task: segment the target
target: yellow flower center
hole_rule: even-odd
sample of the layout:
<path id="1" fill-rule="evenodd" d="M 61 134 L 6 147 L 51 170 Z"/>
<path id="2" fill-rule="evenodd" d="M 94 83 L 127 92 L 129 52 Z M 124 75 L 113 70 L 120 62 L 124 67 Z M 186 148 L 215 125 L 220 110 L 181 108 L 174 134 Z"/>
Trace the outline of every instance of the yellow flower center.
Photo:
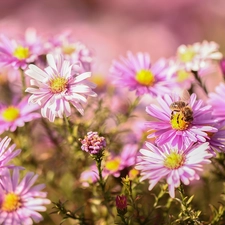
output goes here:
<path id="1" fill-rule="evenodd" d="M 184 120 L 184 116 L 182 112 L 177 112 L 173 114 L 170 121 L 172 128 L 176 130 L 186 130 L 188 127 L 190 123 L 191 122 L 188 122 Z"/>
<path id="2" fill-rule="evenodd" d="M 136 77 L 135 77 L 139 84 L 146 86 L 152 86 L 154 83 L 155 79 L 153 73 L 149 70 L 142 69 L 136 73 Z"/>
<path id="3" fill-rule="evenodd" d="M 55 78 L 49 81 L 51 82 L 49 82 L 50 88 L 52 93 L 54 93 L 54 94 L 63 92 L 67 87 L 68 83 L 68 80 L 63 77 L 57 77 Z"/>
<path id="4" fill-rule="evenodd" d="M 136 178 L 138 176 L 139 172 L 139 170 L 137 170 L 134 168 L 130 170 L 129 173 L 129 178 L 132 179 Z"/>
<path id="5" fill-rule="evenodd" d="M 2 204 L 1 209 L 3 211 L 9 212 L 16 211 L 21 205 L 22 204 L 21 201 L 20 197 L 13 193 L 8 193 L 4 198 L 4 200 Z"/>
<path id="6" fill-rule="evenodd" d="M 180 167 L 184 164 L 185 160 L 185 157 L 182 155 L 175 152 L 172 152 L 168 155 L 167 155 L 164 161 L 164 166 L 168 168 L 169 169 L 176 169 Z"/>
<path id="7" fill-rule="evenodd" d="M 9 106 L 9 107 L 5 109 L 2 113 L 2 115 L 3 119 L 7 122 L 11 122 L 15 120 L 19 117 L 20 112 L 19 109 L 13 106 Z"/>
<path id="8" fill-rule="evenodd" d="M 185 70 L 179 70 L 177 73 L 177 80 L 178 82 L 182 82 L 186 80 L 190 77 L 190 73 Z"/>
<path id="9" fill-rule="evenodd" d="M 19 46 L 14 50 L 13 55 L 14 56 L 18 59 L 21 60 L 27 59 L 30 55 L 30 53 L 29 48 L 21 46 Z"/>
<path id="10" fill-rule="evenodd" d="M 62 48 L 62 50 L 63 54 L 70 55 L 76 51 L 74 50 L 76 50 L 74 46 L 70 45 L 64 45 Z"/>
<path id="11" fill-rule="evenodd" d="M 110 160 L 106 162 L 105 167 L 107 170 L 112 171 L 117 171 L 119 169 L 120 163 L 120 158 L 117 158 Z"/>
<path id="12" fill-rule="evenodd" d="M 192 61 L 196 54 L 192 47 L 193 46 L 188 46 L 185 52 L 178 52 L 178 56 L 181 61 L 185 63 L 185 62 L 189 62 Z"/>

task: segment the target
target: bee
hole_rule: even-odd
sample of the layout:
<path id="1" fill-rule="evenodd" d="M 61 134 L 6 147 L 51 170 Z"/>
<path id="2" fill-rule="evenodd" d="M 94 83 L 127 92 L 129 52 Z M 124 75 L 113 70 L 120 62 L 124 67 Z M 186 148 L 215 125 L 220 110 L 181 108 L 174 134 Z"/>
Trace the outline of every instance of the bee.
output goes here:
<path id="1" fill-rule="evenodd" d="M 185 122 L 187 126 L 193 121 L 193 113 L 192 108 L 188 105 L 187 101 L 189 100 L 190 96 L 188 92 L 189 91 L 184 91 L 180 101 L 173 102 L 170 106 L 171 111 L 172 109 L 171 116 L 171 120 L 173 119 L 175 114 L 179 114 L 177 116 L 177 123 L 179 126 L 180 121 L 181 121 Z"/>

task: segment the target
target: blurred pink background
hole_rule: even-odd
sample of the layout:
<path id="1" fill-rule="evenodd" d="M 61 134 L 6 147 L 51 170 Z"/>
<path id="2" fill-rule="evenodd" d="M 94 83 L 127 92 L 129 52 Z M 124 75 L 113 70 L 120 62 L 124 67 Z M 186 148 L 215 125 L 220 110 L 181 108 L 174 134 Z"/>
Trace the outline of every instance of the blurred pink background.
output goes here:
<path id="1" fill-rule="evenodd" d="M 221 47 L 223 54 L 225 50 L 224 38 L 225 40 L 225 0 L 219 0 L 214 1 L 210 0 L 142 0 L 40 0 L 36 1 L 24 0 L 8 0 L 0 2 L 0 32 L 8 35 L 12 38 L 14 34 L 23 34 L 26 28 L 30 27 L 34 27 L 37 31 L 39 35 L 55 35 L 66 30 L 72 30 L 75 38 L 83 42 L 90 48 L 94 50 L 96 59 L 96 71 L 100 73 L 107 73 L 109 67 L 113 58 L 118 58 L 119 55 L 123 55 L 129 50 L 134 52 L 141 51 L 149 52 L 154 61 L 161 57 L 169 57 L 175 54 L 177 47 L 181 44 L 191 44 L 198 41 L 208 40 L 218 42 Z"/>

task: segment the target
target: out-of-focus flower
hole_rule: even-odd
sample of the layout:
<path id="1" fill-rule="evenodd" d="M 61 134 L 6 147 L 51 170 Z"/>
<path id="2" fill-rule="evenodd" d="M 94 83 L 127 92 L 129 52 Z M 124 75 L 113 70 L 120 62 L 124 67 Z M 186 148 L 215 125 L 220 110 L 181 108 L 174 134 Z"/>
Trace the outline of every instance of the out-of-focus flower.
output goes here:
<path id="1" fill-rule="evenodd" d="M 86 103 L 87 101 L 86 97 L 89 96 L 95 97 L 96 93 L 91 90 L 96 86 L 87 80 L 92 74 L 89 72 L 83 73 L 78 75 L 74 75 L 71 73 L 72 65 L 68 61 L 64 60 L 62 56 L 58 56 L 56 60 L 53 55 L 49 54 L 47 56 L 47 61 L 49 66 L 43 70 L 34 65 L 29 65 L 29 68 L 26 72 L 27 75 L 31 77 L 31 85 L 36 87 L 28 87 L 25 91 L 32 94 L 29 99 L 29 102 L 41 105 L 41 112 L 42 116 L 48 118 L 52 123 L 55 119 L 56 116 L 62 118 L 64 114 L 67 117 L 71 115 L 71 109 L 70 104 L 72 104 L 82 115 L 84 111 L 81 103 Z"/>
<path id="2" fill-rule="evenodd" d="M 220 67 L 224 77 L 225 75 L 225 58 L 223 58 L 220 62 Z"/>
<path id="3" fill-rule="evenodd" d="M 26 174 L 24 178 L 19 182 L 19 169 L 14 169 L 11 176 L 9 170 L 7 170 L 6 174 L 2 177 L 0 183 L 1 183 L 0 192 L 0 223 L 3 225 L 32 225 L 34 220 L 35 224 L 44 218 L 36 211 L 46 211 L 46 207 L 43 205 L 50 204 L 50 200 L 46 198 L 47 193 L 41 191 L 45 186 L 44 184 L 40 184 L 35 186 L 33 186 L 38 176 L 30 172 Z"/>
<path id="4" fill-rule="evenodd" d="M 119 177 L 122 170 L 123 170 L 126 168 L 128 168 L 134 166 L 136 162 L 137 156 L 137 146 L 132 144 L 129 144 L 125 145 L 121 153 L 118 155 L 117 156 L 109 155 L 105 161 L 105 165 L 104 170 L 105 172 L 112 175 L 116 177 Z"/>
<path id="5" fill-rule="evenodd" d="M 138 96 L 145 94 L 150 94 L 153 96 L 163 95 L 166 93 L 170 93 L 171 89 L 173 89 L 176 84 L 174 77 L 174 72 L 173 67 L 169 67 L 167 60 L 163 59 L 158 60 L 155 64 L 151 65 L 150 57 L 149 54 L 140 52 L 134 55 L 130 52 L 127 53 L 127 58 L 121 57 L 121 62 L 117 61 L 114 61 L 111 67 L 110 72 L 115 79 L 115 83 L 123 87 L 128 87 L 131 91 L 135 90 Z"/>
<path id="6" fill-rule="evenodd" d="M 100 137 L 98 134 L 98 132 L 93 132 L 91 131 L 87 133 L 87 137 L 86 135 L 83 140 L 80 140 L 82 144 L 81 149 L 89 153 L 94 155 L 99 154 L 103 151 L 106 146 L 106 141 L 104 137 Z"/>
<path id="7" fill-rule="evenodd" d="M 52 45 L 53 45 L 48 52 L 54 55 L 63 55 L 66 60 L 70 61 L 71 64 L 77 63 L 79 61 L 81 64 L 80 70 L 78 72 L 82 73 L 83 72 L 87 72 L 91 71 L 92 61 L 93 61 L 92 52 L 82 43 L 78 41 L 74 41 L 70 32 L 66 32 L 66 33 L 61 34 L 55 38 L 56 39 L 52 41 Z"/>
<path id="8" fill-rule="evenodd" d="M 222 57 L 222 53 L 217 49 L 219 49 L 219 45 L 217 43 L 213 42 L 204 41 L 201 43 L 197 42 L 192 45 L 182 45 L 178 47 L 177 51 L 176 60 L 181 69 L 185 69 L 188 71 L 197 71 L 207 66 L 207 65 L 212 63 L 212 60 L 220 60 Z"/>
<path id="9" fill-rule="evenodd" d="M 218 130 L 212 126 L 215 121 L 212 117 L 211 112 L 211 106 L 207 105 L 204 105 L 202 100 L 196 100 L 196 95 L 192 94 L 187 102 L 185 102 L 189 108 L 188 113 L 191 112 L 193 113 L 191 121 L 190 116 L 182 111 L 173 111 L 170 107 L 173 102 L 182 101 L 180 97 L 174 94 L 173 96 L 167 95 L 157 98 L 159 104 L 161 108 L 153 104 L 146 107 L 147 113 L 151 116 L 158 119 L 160 121 L 151 121 L 146 124 L 150 128 L 153 133 L 148 136 L 150 138 L 155 137 L 158 145 L 164 144 L 168 142 L 173 146 L 178 145 L 178 148 L 182 148 L 183 144 L 189 144 L 192 142 L 206 142 L 208 137 L 206 132 L 215 132 Z M 188 119 L 188 121 L 185 120 Z"/>
<path id="10" fill-rule="evenodd" d="M 180 186 L 181 181 L 187 186 L 192 180 L 197 180 L 200 178 L 198 172 L 203 170 L 203 164 L 207 164 L 211 162 L 210 159 L 213 155 L 207 151 L 209 147 L 207 143 L 196 145 L 183 146 L 182 148 L 168 144 L 158 147 L 150 143 L 146 143 L 146 146 L 150 149 L 141 149 L 140 152 L 143 156 L 139 156 L 139 161 L 135 168 L 141 171 L 141 181 L 148 179 L 150 185 L 148 190 L 152 190 L 155 185 L 163 178 L 165 178 L 169 186 L 169 193 L 172 198 L 176 197 L 175 196 L 175 188 Z"/>
<path id="11" fill-rule="evenodd" d="M 40 49 L 38 48 L 36 43 L 32 43 L 25 40 L 21 41 L 17 40 L 11 40 L 7 37 L 3 35 L 1 35 L 0 40 L 0 64 L 4 66 L 10 65 L 17 69 L 19 68 L 24 69 L 27 67 L 27 64 L 34 62 L 40 52 Z"/>
<path id="12" fill-rule="evenodd" d="M 225 119 L 225 85 L 224 83 L 222 83 L 215 88 L 215 92 L 209 93 L 209 97 L 208 102 L 212 107 L 213 111 L 212 113 L 216 118 L 219 121 L 221 121 Z"/>
<path id="13" fill-rule="evenodd" d="M 7 168 L 11 169 L 17 167 L 13 165 L 7 165 L 10 160 L 11 160 L 20 154 L 21 150 L 20 149 L 14 150 L 16 146 L 15 144 L 9 146 L 9 144 L 11 140 L 12 139 L 6 136 L 5 138 L 0 141 L 0 175 L 3 175 L 5 171 L 4 169 Z"/>
<path id="14" fill-rule="evenodd" d="M 116 204 L 117 212 L 120 214 L 124 215 L 127 211 L 127 200 L 126 196 L 122 195 L 117 195 L 116 198 Z"/>
<path id="15" fill-rule="evenodd" d="M 213 153 L 215 156 L 216 152 L 225 152 L 225 122 L 223 121 L 224 122 L 214 124 L 214 127 L 218 129 L 218 131 L 214 133 L 212 132 L 207 132 L 209 139 L 207 139 L 207 142 L 209 142 L 209 146 L 212 154 Z"/>
<path id="16" fill-rule="evenodd" d="M 24 97 L 21 101 L 16 104 L 7 105 L 1 105 L 0 108 L 0 134 L 1 134 L 5 131 L 9 131 L 13 132 L 15 131 L 17 127 L 23 127 L 25 123 L 25 122 L 29 122 L 42 116 L 38 113 L 33 111 L 39 109 L 39 105 L 30 105 L 28 102 L 28 97 Z"/>

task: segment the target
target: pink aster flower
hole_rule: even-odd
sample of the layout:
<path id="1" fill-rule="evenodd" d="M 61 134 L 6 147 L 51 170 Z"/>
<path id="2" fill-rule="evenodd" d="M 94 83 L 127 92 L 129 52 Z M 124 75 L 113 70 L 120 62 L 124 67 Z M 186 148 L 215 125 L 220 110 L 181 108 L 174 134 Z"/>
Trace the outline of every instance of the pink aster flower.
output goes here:
<path id="1" fill-rule="evenodd" d="M 14 169 L 11 176 L 9 170 L 7 172 L 2 178 L 0 182 L 0 223 L 3 225 L 32 225 L 34 220 L 35 224 L 36 223 L 44 219 L 43 218 L 39 212 L 46 211 L 46 207 L 43 205 L 50 204 L 50 200 L 46 198 L 47 193 L 40 191 L 46 186 L 43 184 L 33 186 L 39 175 L 35 175 L 31 172 L 27 173 L 19 183 L 19 169 Z"/>
<path id="2" fill-rule="evenodd" d="M 141 149 L 140 152 L 143 156 L 139 156 L 139 161 L 135 168 L 141 171 L 141 181 L 148 179 L 150 185 L 148 190 L 152 190 L 155 185 L 163 178 L 165 178 L 168 184 L 169 193 L 172 198 L 176 197 L 175 196 L 175 188 L 179 187 L 182 181 L 185 185 L 189 185 L 190 181 L 200 179 L 198 172 L 203 170 L 203 164 L 207 164 L 211 162 L 209 159 L 213 155 L 207 151 L 208 147 L 208 143 L 205 143 L 197 145 L 190 145 L 187 147 L 183 146 L 182 148 L 175 147 L 168 144 L 158 147 L 150 143 L 146 143 L 147 149 Z"/>
<path id="3" fill-rule="evenodd" d="M 1 105 L 0 108 L 0 134 L 1 134 L 5 131 L 9 131 L 13 132 L 15 131 L 17 127 L 23 127 L 25 123 L 25 122 L 29 122 L 42 116 L 38 113 L 34 111 L 40 108 L 39 107 L 38 105 L 32 105 L 28 104 L 28 97 L 25 97 L 19 102 L 15 104 L 7 105 Z"/>
<path id="4" fill-rule="evenodd" d="M 39 48 L 34 44 L 36 43 L 31 43 L 25 40 L 21 41 L 17 40 L 11 40 L 7 37 L 3 35 L 1 35 L 0 40 L 0 64 L 5 65 L 10 65 L 14 67 L 16 69 L 20 68 L 25 69 L 29 63 L 34 62 L 34 61 L 37 57 L 39 53 Z"/>
<path id="5" fill-rule="evenodd" d="M 64 58 L 72 64 L 73 64 L 79 61 L 81 64 L 79 72 L 86 72 L 91 71 L 92 64 L 93 58 L 92 53 L 82 42 L 78 41 L 74 41 L 74 39 L 72 36 L 71 32 L 63 32 L 65 33 L 59 35 L 54 39 L 51 41 L 53 46 L 50 48 L 49 53 L 53 54 L 54 55 L 63 55 Z"/>
<path id="6" fill-rule="evenodd" d="M 214 132 L 207 132 L 209 139 L 207 139 L 207 142 L 209 142 L 209 146 L 211 151 L 211 153 L 215 155 L 216 152 L 225 152 L 225 121 L 222 121 L 224 122 L 214 124 L 214 127 L 217 128 L 217 132 L 213 133 Z"/>
<path id="7" fill-rule="evenodd" d="M 60 56 L 55 59 L 52 54 L 47 54 L 47 61 L 49 66 L 43 70 L 38 67 L 34 65 L 29 65 L 29 69 L 25 73 L 32 78 L 30 83 L 35 87 L 28 87 L 25 91 L 32 94 L 29 99 L 29 102 L 41 105 L 41 112 L 42 116 L 48 118 L 52 123 L 55 119 L 56 116 L 62 118 L 64 114 L 67 117 L 71 115 L 71 105 L 74 106 L 81 114 L 85 113 L 81 104 L 87 102 L 86 96 L 90 96 L 95 97 L 96 93 L 91 90 L 96 86 L 87 80 L 91 75 L 90 71 L 77 75 L 72 74 L 71 71 L 72 66 L 69 62 L 65 60 Z"/>
<path id="8" fill-rule="evenodd" d="M 223 57 L 221 52 L 219 52 L 219 46 L 217 43 L 213 42 L 204 41 L 201 43 L 197 42 L 192 45 L 182 45 L 178 47 L 177 52 L 176 59 L 178 64 L 182 67 L 188 71 L 198 71 L 198 70 L 203 68 L 212 63 L 213 60 L 219 60 Z"/>
<path id="9" fill-rule="evenodd" d="M 132 144 L 129 144 L 125 145 L 121 153 L 120 154 L 115 156 L 111 154 L 111 155 L 108 156 L 105 162 L 104 169 L 104 170 L 106 173 L 107 174 L 113 175 L 115 177 L 119 177 L 122 170 L 134 166 L 136 162 L 137 156 L 137 145 Z"/>
<path id="10" fill-rule="evenodd" d="M 179 96 L 175 95 L 171 96 L 166 94 L 163 98 L 161 97 L 157 98 L 159 106 L 152 104 L 146 107 L 147 113 L 154 118 L 158 119 L 158 121 L 153 121 L 147 122 L 147 126 L 151 128 L 150 132 L 153 132 L 147 138 L 156 138 L 156 142 L 159 146 L 168 142 L 173 146 L 178 145 L 179 149 L 185 144 L 189 144 L 192 142 L 205 142 L 208 138 L 207 132 L 215 132 L 218 130 L 212 126 L 215 121 L 212 117 L 211 112 L 211 106 L 207 105 L 204 105 L 202 100 L 196 100 L 196 95 L 192 94 L 189 100 L 184 102 L 192 113 L 192 119 L 187 117 L 183 111 L 177 112 L 173 111 L 170 107 L 172 103 L 182 100 Z M 186 117 L 188 118 L 186 122 Z"/>
<path id="11" fill-rule="evenodd" d="M 176 84 L 174 77 L 174 71 L 173 67 L 169 67 L 167 60 L 163 59 L 158 60 L 155 64 L 152 65 L 149 54 L 145 53 L 137 53 L 137 55 L 134 55 L 130 52 L 127 53 L 127 58 L 121 57 L 121 61 L 114 61 L 110 70 L 111 73 L 116 79 L 115 83 L 123 87 L 128 87 L 131 91 L 135 90 L 138 96 L 145 94 L 150 94 L 154 96 L 162 95 L 166 93 L 170 93 L 171 89 L 173 89 Z"/>
<path id="12" fill-rule="evenodd" d="M 11 169 L 17 167 L 13 165 L 8 165 L 8 162 L 20 154 L 21 150 L 19 149 L 15 150 L 15 146 L 17 146 L 14 144 L 10 146 L 9 145 L 11 138 L 6 137 L 0 141 L 0 175 L 3 175 L 5 173 L 5 169 L 7 168 Z"/>
<path id="13" fill-rule="evenodd" d="M 213 109 L 213 113 L 212 113 L 216 118 L 217 120 L 221 121 L 225 119 L 225 88 L 225 84 L 223 83 L 222 83 L 215 88 L 215 92 L 209 93 L 209 97 L 208 102 L 212 107 Z"/>

